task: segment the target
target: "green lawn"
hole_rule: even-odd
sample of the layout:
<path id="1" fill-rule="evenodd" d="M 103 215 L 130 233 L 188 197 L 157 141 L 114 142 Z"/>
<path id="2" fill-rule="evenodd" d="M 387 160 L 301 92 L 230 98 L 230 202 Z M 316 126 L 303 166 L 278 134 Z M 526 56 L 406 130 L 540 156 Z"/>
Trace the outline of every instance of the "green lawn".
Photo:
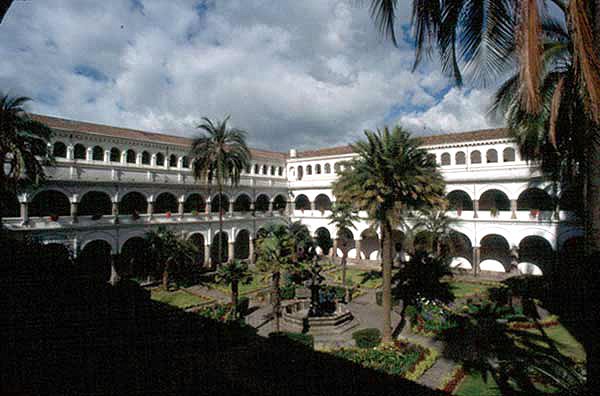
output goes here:
<path id="1" fill-rule="evenodd" d="M 560 353 L 578 362 L 584 363 L 586 356 L 585 351 L 583 347 L 569 332 L 563 325 L 559 325 L 557 326 L 550 327 L 542 329 L 554 344 Z M 536 329 L 532 329 L 531 332 L 537 335 L 541 335 L 540 331 Z M 548 343 L 544 344 L 548 346 Z"/>
<path id="2" fill-rule="evenodd" d="M 165 291 L 162 289 L 157 288 L 151 290 L 151 298 L 156 301 L 162 302 L 182 309 L 213 301 L 213 299 L 206 297 L 194 295 L 182 289 L 180 289 L 173 291 Z"/>
<path id="3" fill-rule="evenodd" d="M 459 299 L 478 294 L 482 294 L 494 286 L 485 284 L 473 283 L 469 282 L 453 281 L 449 281 L 451 286 L 451 290 L 455 298 Z"/>
<path id="4" fill-rule="evenodd" d="M 358 285 L 362 288 L 376 289 L 381 287 L 382 283 L 381 277 L 376 275 L 376 271 L 367 270 L 354 268 L 347 268 L 346 276 L 349 281 L 354 285 Z M 337 283 L 342 283 L 342 269 L 337 269 L 327 274 L 328 278 Z"/>
<path id="5" fill-rule="evenodd" d="M 251 282 L 247 284 L 239 284 L 239 294 L 244 295 L 266 287 L 270 286 L 270 276 L 260 273 L 254 273 Z M 231 294 L 231 289 L 229 285 L 227 285 L 216 283 L 211 283 L 206 285 L 227 294 Z"/>
<path id="6" fill-rule="evenodd" d="M 485 382 L 482 375 L 478 373 L 468 373 L 454 393 L 453 394 L 463 396 L 492 396 L 501 395 L 501 393 L 493 379 L 489 375 Z"/>

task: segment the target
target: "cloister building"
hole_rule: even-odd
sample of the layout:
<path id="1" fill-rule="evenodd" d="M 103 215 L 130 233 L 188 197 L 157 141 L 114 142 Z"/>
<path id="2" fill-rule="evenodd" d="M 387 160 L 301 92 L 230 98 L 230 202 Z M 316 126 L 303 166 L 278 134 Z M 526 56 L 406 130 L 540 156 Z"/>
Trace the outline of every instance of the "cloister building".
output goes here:
<path id="1" fill-rule="evenodd" d="M 12 232 L 28 236 L 78 257 L 86 257 L 92 271 L 108 277 L 110 270 L 110 256 L 135 257 L 139 254 L 143 236 L 149 230 L 162 224 L 199 246 L 197 265 L 206 267 L 218 257 L 218 240 L 222 241 L 224 258 L 233 257 L 253 260 L 254 241 L 262 226 L 273 221 L 298 220 L 307 225 L 313 234 L 331 238 L 333 245 L 325 254 L 340 256 L 345 249 L 352 260 L 376 261 L 380 256 L 378 234 L 370 230 L 366 219 L 355 224 L 355 228 L 343 231 L 351 243 L 339 244 L 336 227 L 329 223 L 330 210 L 335 200 L 331 187 L 342 164 L 355 155 L 348 146 L 285 153 L 251 149 L 252 163 L 243 173 L 238 187 L 226 186 L 220 197 L 215 186 L 194 178 L 189 155 L 191 139 L 44 116 L 33 115 L 54 130 L 52 149 L 56 163 L 46 168 L 48 179 L 39 189 L 19 192 L 4 205 L 3 224 Z M 503 128 L 423 137 L 423 145 L 436 160 L 445 179 L 453 226 L 453 266 L 469 269 L 476 262 L 482 271 L 506 272 L 510 270 L 538 274 L 552 269 L 558 255 L 576 248 L 583 233 L 567 190 L 559 192 L 536 166 L 521 159 L 516 144 Z M 405 248 L 404 233 L 398 229 L 394 234 L 396 249 L 401 257 Z M 218 217 L 220 210 L 224 216 L 224 232 L 219 234 Z"/>

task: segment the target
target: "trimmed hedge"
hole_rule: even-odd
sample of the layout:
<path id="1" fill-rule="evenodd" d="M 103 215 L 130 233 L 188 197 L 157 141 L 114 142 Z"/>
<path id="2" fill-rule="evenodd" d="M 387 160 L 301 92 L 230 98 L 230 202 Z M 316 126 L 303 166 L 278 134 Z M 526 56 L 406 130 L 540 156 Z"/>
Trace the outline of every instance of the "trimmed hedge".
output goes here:
<path id="1" fill-rule="evenodd" d="M 352 333 L 352 337 L 355 341 L 358 348 L 371 348 L 375 347 L 380 344 L 382 338 L 380 330 L 376 328 L 366 328 Z"/>
<path id="2" fill-rule="evenodd" d="M 269 334 L 270 338 L 277 340 L 289 340 L 298 343 L 302 344 L 310 348 L 314 348 L 314 340 L 313 336 L 309 334 L 289 332 L 273 332 Z"/>

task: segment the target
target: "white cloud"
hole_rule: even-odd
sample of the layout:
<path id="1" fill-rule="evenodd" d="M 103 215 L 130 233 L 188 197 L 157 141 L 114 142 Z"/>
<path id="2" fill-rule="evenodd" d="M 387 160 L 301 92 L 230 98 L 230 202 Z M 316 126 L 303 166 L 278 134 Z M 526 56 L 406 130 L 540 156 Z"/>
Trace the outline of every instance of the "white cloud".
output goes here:
<path id="1" fill-rule="evenodd" d="M 51 2 L 15 2 L 0 28 L 0 90 L 10 90 L 13 94 L 34 97 L 31 110 L 59 116 L 170 133 L 189 135 L 195 133 L 190 127 L 203 116 L 218 118 L 231 113 L 233 123 L 248 130 L 251 145 L 284 150 L 292 147 L 303 148 L 341 144 L 351 141 L 363 129 L 380 125 L 392 108 L 409 109 L 402 119 L 413 126 L 422 123 L 446 131 L 469 125 L 483 125 L 481 107 L 474 106 L 485 97 L 464 97 L 464 109 L 472 101 L 470 120 L 453 119 L 449 94 L 436 106 L 436 95 L 446 87 L 447 80 L 430 64 L 411 74 L 413 55 L 410 45 L 404 44 L 398 49 L 379 37 L 369 16 L 368 3 L 351 0 L 309 0 L 297 1 L 233 0 L 208 2 L 206 12 L 196 13 L 197 1 L 138 1 L 143 9 L 125 1 L 59 0 Z M 74 73 L 75 68 L 82 65 L 105 76 L 101 81 Z M 408 23 L 409 13 L 400 15 L 400 23 Z M 407 0 L 400 10 L 409 9 Z M 414 111 L 428 107 L 420 114 Z"/>

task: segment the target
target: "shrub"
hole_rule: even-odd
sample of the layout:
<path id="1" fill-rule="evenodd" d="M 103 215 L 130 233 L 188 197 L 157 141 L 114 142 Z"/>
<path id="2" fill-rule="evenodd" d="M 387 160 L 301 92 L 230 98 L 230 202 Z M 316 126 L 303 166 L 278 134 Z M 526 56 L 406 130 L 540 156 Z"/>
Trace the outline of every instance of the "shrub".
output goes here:
<path id="1" fill-rule="evenodd" d="M 294 299 L 295 297 L 295 293 L 296 289 L 294 284 L 290 284 L 281 288 L 281 298 L 284 300 Z"/>
<path id="2" fill-rule="evenodd" d="M 248 313 L 250 301 L 248 297 L 244 296 L 238 298 L 237 310 L 242 317 L 246 315 Z"/>
<path id="3" fill-rule="evenodd" d="M 313 336 L 309 334 L 288 332 L 274 332 L 269 334 L 269 337 L 275 340 L 289 340 L 306 346 L 312 349 L 314 346 L 314 340 Z"/>
<path id="4" fill-rule="evenodd" d="M 373 328 L 369 328 L 365 329 L 359 330 L 352 334 L 352 338 L 355 340 L 356 344 L 359 348 L 371 348 L 375 347 L 380 344 L 381 340 L 381 333 L 379 329 Z"/>

